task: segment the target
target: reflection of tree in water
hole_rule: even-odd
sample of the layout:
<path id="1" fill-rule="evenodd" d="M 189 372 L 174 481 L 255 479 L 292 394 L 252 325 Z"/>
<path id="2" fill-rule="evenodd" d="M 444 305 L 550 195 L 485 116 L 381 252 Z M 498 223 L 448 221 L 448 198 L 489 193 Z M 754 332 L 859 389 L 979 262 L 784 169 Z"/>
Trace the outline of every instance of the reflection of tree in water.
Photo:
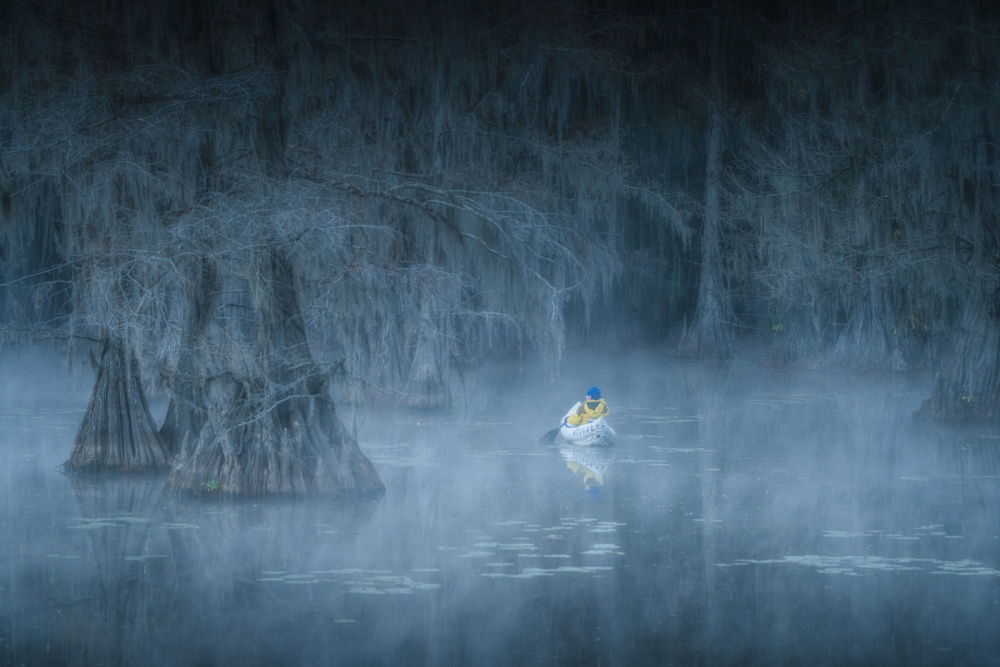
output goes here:
<path id="1" fill-rule="evenodd" d="M 68 618 L 66 662 L 70 664 L 97 664 L 112 665 L 129 664 L 145 650 L 159 625 L 157 621 L 168 603 L 160 593 L 166 572 L 162 546 L 153 535 L 154 517 L 160 507 L 165 481 L 164 476 L 113 477 L 74 475 L 70 478 L 80 517 L 75 529 L 85 532 L 97 575 L 85 584 L 86 592 L 80 591 L 87 602 Z"/>
<path id="2" fill-rule="evenodd" d="M 343 549 L 350 546 L 359 530 L 369 521 L 377 505 L 377 501 L 349 503 L 316 502 L 287 499 L 258 503 L 238 501 L 209 504 L 192 499 L 171 497 L 168 504 L 169 520 L 166 524 L 173 556 L 180 566 L 197 568 L 187 576 L 207 579 L 204 583 L 210 587 L 221 587 L 217 592 L 224 594 L 226 576 L 252 576 L 254 582 L 261 571 L 278 566 L 307 572 L 316 568 L 330 568 L 332 559 L 337 559 Z"/>
<path id="3" fill-rule="evenodd" d="M 268 571 L 280 570 L 293 575 L 337 568 L 354 556 L 352 544 L 359 530 L 369 521 L 378 502 L 343 503 L 296 501 L 206 503 L 202 500 L 176 496 L 165 491 L 165 475 L 106 477 L 75 475 L 70 477 L 78 517 L 67 507 L 68 534 L 81 538 L 85 561 L 62 559 L 33 568 L 20 566 L 12 595 L 18 633 L 12 636 L 11 659 L 24 664 L 105 665 L 196 664 L 280 664 L 308 649 L 307 640 L 316 640 L 317 623 L 313 618 L 336 618 L 343 588 L 323 587 L 322 602 L 314 598 L 309 586 L 270 588 L 261 583 Z"/>
<path id="4" fill-rule="evenodd" d="M 870 389 L 859 385 L 858 377 L 828 376 L 824 387 L 833 395 L 840 414 L 844 418 L 853 447 L 860 452 L 873 452 L 883 451 L 894 442 L 896 436 L 911 419 L 910 411 L 905 410 L 899 398 L 900 389 L 877 382 L 873 382 Z"/>
<path id="5" fill-rule="evenodd" d="M 729 449 L 730 445 L 728 441 L 736 431 L 732 426 L 733 421 L 739 417 L 739 404 L 734 394 L 733 370 L 730 364 L 700 365 L 690 368 L 684 378 L 690 393 L 691 411 L 698 419 L 698 449 L 697 474 L 699 478 L 700 508 L 692 507 L 692 515 L 700 524 L 702 567 L 704 586 L 704 603 L 706 611 L 706 627 L 716 619 L 710 612 L 716 603 L 716 584 L 715 577 L 717 557 L 716 531 L 726 511 L 721 495 L 719 477 L 722 457 L 719 450 Z"/>
<path id="6" fill-rule="evenodd" d="M 216 664 L 297 664 L 314 643 L 319 626 L 335 617 L 340 588 L 325 586 L 320 594 L 311 584 L 316 583 L 316 573 L 337 570 L 354 554 L 352 548 L 356 535 L 370 519 L 379 501 L 338 502 L 288 499 L 256 503 L 248 501 L 228 501 L 213 505 L 189 498 L 171 497 L 168 503 L 168 521 L 164 524 L 170 543 L 169 555 L 176 572 L 169 595 L 178 602 L 172 635 L 185 638 L 184 646 L 172 649 L 189 663 Z M 264 581 L 281 577 L 287 585 L 268 586 Z"/>
<path id="7" fill-rule="evenodd" d="M 835 377 L 828 378 L 827 388 L 833 396 L 837 407 L 837 414 L 841 419 L 825 443 L 831 454 L 828 479 L 835 484 L 843 483 L 847 485 L 839 495 L 837 502 L 850 505 L 854 516 L 879 516 L 878 508 L 893 504 L 891 481 L 902 477 L 897 469 L 900 437 L 912 417 L 901 408 L 897 393 L 877 384 L 870 389 L 859 389 L 857 378 Z M 887 526 L 852 526 L 852 528 L 881 529 Z M 850 470 L 850 479 L 841 479 L 841 475 Z"/>
<path id="8" fill-rule="evenodd" d="M 1000 515 L 1000 486 L 996 483 L 1000 473 L 1000 436 L 994 426 L 962 428 L 923 420 L 917 423 L 922 435 L 926 440 L 928 452 L 919 454 L 922 468 L 918 469 L 914 466 L 907 472 L 905 481 L 915 499 L 913 503 L 932 504 L 941 509 L 938 514 L 957 518 L 947 525 L 932 526 L 935 530 L 961 536 L 960 542 L 965 550 L 961 557 L 980 560 L 994 567 L 1000 567 L 996 549 L 996 517 Z M 908 443 L 901 443 L 900 448 L 905 450 Z"/>

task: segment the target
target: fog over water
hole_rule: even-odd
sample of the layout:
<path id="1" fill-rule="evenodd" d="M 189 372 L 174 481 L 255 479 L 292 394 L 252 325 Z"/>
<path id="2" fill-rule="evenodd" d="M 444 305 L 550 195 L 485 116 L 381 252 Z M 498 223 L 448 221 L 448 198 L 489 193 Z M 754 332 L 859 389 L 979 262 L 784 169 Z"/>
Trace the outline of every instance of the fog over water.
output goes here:
<path id="1" fill-rule="evenodd" d="M 0 664 L 448 664 L 681 664 L 993 664 L 1000 654 L 995 615 L 1000 611 L 998 431 L 960 430 L 913 421 L 911 415 L 929 393 L 930 378 L 767 370 L 748 362 L 686 364 L 638 353 L 568 369 L 551 383 L 530 365 L 499 366 L 467 378 L 454 411 L 437 413 L 342 408 L 342 417 L 382 476 L 388 492 L 378 503 L 354 505 L 312 501 L 225 502 L 177 497 L 164 489 L 165 477 L 79 478 L 61 473 L 89 396 L 93 372 L 84 367 L 67 376 L 65 358 L 7 351 L 0 360 L 0 436 L 6 463 L 0 476 Z M 620 440 L 612 449 L 587 450 L 537 442 L 593 383 L 601 386 Z M 596 493 L 584 489 L 587 468 L 603 482 Z"/>

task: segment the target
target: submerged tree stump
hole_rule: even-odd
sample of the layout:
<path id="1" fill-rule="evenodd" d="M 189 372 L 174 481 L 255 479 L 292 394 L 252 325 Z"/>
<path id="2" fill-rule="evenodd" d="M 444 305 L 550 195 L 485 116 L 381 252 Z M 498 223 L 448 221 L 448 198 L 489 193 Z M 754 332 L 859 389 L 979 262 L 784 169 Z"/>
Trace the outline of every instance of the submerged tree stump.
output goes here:
<path id="1" fill-rule="evenodd" d="M 95 386 L 82 422 L 76 436 L 70 457 L 64 464 L 65 469 L 72 471 L 103 472 L 136 472 L 168 468 L 172 463 L 151 415 L 140 378 L 138 359 L 122 340 L 109 335 L 103 344 Z"/>

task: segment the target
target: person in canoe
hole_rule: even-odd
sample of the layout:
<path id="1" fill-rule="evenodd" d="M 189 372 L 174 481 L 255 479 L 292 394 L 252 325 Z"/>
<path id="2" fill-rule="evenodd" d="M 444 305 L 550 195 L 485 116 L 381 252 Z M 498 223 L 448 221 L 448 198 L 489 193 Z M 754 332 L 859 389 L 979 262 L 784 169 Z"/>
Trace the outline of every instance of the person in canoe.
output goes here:
<path id="1" fill-rule="evenodd" d="M 586 398 L 584 402 L 579 402 L 564 416 L 563 425 L 572 427 L 581 426 L 595 419 L 608 416 L 610 412 L 608 405 L 602 397 L 600 389 L 595 386 L 587 390 Z"/>
<path id="2" fill-rule="evenodd" d="M 584 445 L 600 444 L 605 445 L 613 444 L 616 434 L 612 428 L 604 422 L 603 418 L 610 414 L 610 409 L 602 397 L 600 389 L 596 386 L 589 389 L 583 402 L 577 402 L 561 420 L 560 426 L 546 433 L 539 441 L 546 442 L 554 442 L 560 438 L 573 444 Z"/>

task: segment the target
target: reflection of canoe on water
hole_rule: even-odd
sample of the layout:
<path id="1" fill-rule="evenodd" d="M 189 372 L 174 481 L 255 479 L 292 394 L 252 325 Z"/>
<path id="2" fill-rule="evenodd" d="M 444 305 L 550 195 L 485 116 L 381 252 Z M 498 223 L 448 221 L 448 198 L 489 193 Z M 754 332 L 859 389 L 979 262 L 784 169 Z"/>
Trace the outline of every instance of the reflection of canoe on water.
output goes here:
<path id="1" fill-rule="evenodd" d="M 570 471 L 583 483 L 585 492 L 588 497 L 598 497 L 604 484 L 607 471 L 614 458 L 613 449 L 596 447 L 562 446 L 560 450 L 561 455 Z"/>
<path id="2" fill-rule="evenodd" d="M 583 448 L 568 446 L 560 447 L 560 453 L 568 468 L 586 484 L 600 486 L 604 484 L 607 471 L 614 459 L 613 450 L 594 448 Z"/>
<path id="3" fill-rule="evenodd" d="M 598 417 L 578 426 L 574 426 L 567 423 L 567 419 L 576 413 L 581 404 L 577 402 L 563 418 L 559 433 L 562 439 L 575 445 L 588 446 L 612 446 L 617 436 L 614 430 L 605 422 L 603 417 Z"/>

